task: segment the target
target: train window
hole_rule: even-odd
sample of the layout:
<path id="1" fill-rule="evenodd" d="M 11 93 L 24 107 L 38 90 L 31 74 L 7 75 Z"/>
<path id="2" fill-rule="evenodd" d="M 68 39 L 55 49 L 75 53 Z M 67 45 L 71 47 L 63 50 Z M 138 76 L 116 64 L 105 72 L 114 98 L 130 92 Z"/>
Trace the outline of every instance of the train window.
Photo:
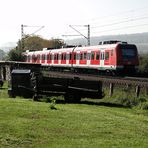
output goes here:
<path id="1" fill-rule="evenodd" d="M 64 60 L 66 60 L 66 54 L 63 54 Z"/>
<path id="2" fill-rule="evenodd" d="M 108 60 L 109 58 L 109 52 L 105 52 L 105 60 Z"/>
<path id="3" fill-rule="evenodd" d="M 47 54 L 47 60 L 50 60 L 50 54 Z"/>
<path id="4" fill-rule="evenodd" d="M 38 53 L 37 58 L 37 60 L 40 60 L 40 55 Z"/>
<path id="5" fill-rule="evenodd" d="M 91 54 L 89 53 L 87 53 L 87 60 L 90 60 Z"/>
<path id="6" fill-rule="evenodd" d="M 76 60 L 76 53 L 74 53 L 74 60 Z"/>
<path id="7" fill-rule="evenodd" d="M 83 60 L 83 53 L 81 53 L 80 56 L 80 60 Z"/>
<path id="8" fill-rule="evenodd" d="M 84 53 L 84 60 L 88 59 L 87 58 L 87 53 Z"/>
<path id="9" fill-rule="evenodd" d="M 66 54 L 64 53 L 62 53 L 62 60 L 66 60 Z"/>
<path id="10" fill-rule="evenodd" d="M 95 54 L 94 52 L 91 52 L 91 60 L 94 60 Z"/>
<path id="11" fill-rule="evenodd" d="M 100 58 L 100 53 L 98 52 L 96 52 L 96 60 L 99 60 Z"/>
<path id="12" fill-rule="evenodd" d="M 136 51 L 135 50 L 131 48 L 132 49 L 128 48 L 126 49 L 122 49 L 122 53 L 123 59 L 131 59 L 135 57 L 136 53 Z"/>
<path id="13" fill-rule="evenodd" d="M 80 58 L 80 54 L 78 52 L 76 55 L 76 59 L 79 60 Z"/>
<path id="14" fill-rule="evenodd" d="M 72 53 L 70 53 L 69 58 L 69 60 L 72 60 Z"/>
<path id="15" fill-rule="evenodd" d="M 56 60 L 56 54 L 54 54 L 54 60 Z"/>
<path id="16" fill-rule="evenodd" d="M 61 54 L 58 54 L 58 59 L 61 60 Z"/>
<path id="17" fill-rule="evenodd" d="M 66 59 L 69 60 L 69 54 L 67 52 L 66 57 Z"/>
<path id="18" fill-rule="evenodd" d="M 52 54 L 50 54 L 50 56 L 49 60 L 52 60 Z"/>
<path id="19" fill-rule="evenodd" d="M 43 60 L 45 60 L 45 54 L 43 54 Z"/>

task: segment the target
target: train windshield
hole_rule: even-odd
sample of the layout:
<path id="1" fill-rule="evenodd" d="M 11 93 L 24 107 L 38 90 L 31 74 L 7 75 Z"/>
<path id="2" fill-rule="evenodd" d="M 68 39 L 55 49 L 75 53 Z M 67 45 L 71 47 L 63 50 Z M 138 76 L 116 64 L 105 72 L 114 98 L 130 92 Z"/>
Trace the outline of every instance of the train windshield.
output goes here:
<path id="1" fill-rule="evenodd" d="M 132 59 L 136 57 L 136 47 L 134 46 L 126 46 L 121 48 L 122 52 L 122 55 L 123 59 Z"/>

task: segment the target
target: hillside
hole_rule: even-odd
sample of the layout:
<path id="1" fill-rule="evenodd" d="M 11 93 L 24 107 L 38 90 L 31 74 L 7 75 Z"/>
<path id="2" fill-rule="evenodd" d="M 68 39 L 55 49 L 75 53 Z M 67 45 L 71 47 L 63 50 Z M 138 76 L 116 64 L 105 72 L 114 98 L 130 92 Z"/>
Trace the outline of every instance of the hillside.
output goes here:
<path id="1" fill-rule="evenodd" d="M 103 36 L 95 37 L 91 37 L 91 45 L 97 45 L 100 41 L 109 40 L 116 40 L 127 41 L 129 43 L 136 44 L 138 48 L 140 54 L 144 53 L 148 53 L 148 33 L 135 33 L 137 34 L 132 34 L 116 35 Z M 84 38 L 76 38 L 78 39 L 68 40 L 66 42 L 67 44 L 80 45 L 87 45 L 87 40 Z"/>

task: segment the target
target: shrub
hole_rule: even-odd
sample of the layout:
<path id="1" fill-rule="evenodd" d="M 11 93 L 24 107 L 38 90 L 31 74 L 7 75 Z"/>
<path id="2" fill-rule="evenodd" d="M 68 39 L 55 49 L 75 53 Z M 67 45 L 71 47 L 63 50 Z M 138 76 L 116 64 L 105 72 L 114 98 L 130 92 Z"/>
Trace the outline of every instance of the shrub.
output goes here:
<path id="1" fill-rule="evenodd" d="M 139 104 L 138 108 L 142 109 L 143 110 L 148 110 L 148 102 L 143 102 Z"/>
<path id="2" fill-rule="evenodd" d="M 51 101 L 50 105 L 50 109 L 55 110 L 57 110 L 56 105 L 56 97 L 51 97 L 50 100 Z"/>

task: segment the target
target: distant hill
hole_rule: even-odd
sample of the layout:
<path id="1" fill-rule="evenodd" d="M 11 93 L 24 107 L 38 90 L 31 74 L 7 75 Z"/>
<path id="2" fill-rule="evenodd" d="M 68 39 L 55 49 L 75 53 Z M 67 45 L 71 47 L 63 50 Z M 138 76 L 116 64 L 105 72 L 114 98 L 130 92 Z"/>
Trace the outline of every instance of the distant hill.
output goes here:
<path id="1" fill-rule="evenodd" d="M 6 43 L 2 46 L 0 48 L 1 49 L 5 52 L 8 52 L 15 47 L 16 47 L 16 43 L 14 42 L 9 42 L 7 43 Z"/>
<path id="2" fill-rule="evenodd" d="M 100 41 L 109 40 L 118 40 L 125 41 L 129 43 L 136 44 L 137 47 L 140 54 L 147 53 L 148 53 L 148 34 L 147 32 L 145 33 L 140 33 L 132 34 L 116 35 L 103 36 L 95 37 L 91 37 L 91 45 L 98 45 Z M 87 40 L 84 38 L 76 38 L 78 39 L 68 40 L 66 42 L 67 44 L 78 45 L 87 45 Z"/>

